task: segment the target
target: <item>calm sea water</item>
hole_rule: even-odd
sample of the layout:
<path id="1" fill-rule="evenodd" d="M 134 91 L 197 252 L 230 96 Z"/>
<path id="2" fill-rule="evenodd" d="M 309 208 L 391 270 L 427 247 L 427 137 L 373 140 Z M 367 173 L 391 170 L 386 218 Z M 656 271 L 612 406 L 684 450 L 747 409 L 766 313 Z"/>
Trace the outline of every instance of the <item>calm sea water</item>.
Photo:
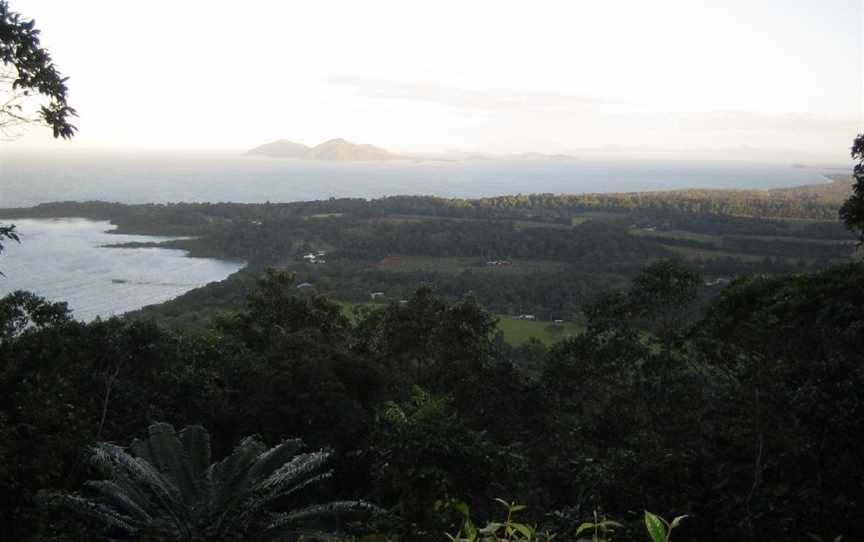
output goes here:
<path id="1" fill-rule="evenodd" d="M 0 207 L 19 207 L 60 200 L 99 200 L 132 203 L 219 201 L 246 202 L 278 202 L 312 200 L 334 197 L 375 197 L 400 194 L 418 194 L 465 198 L 539 192 L 560 193 L 641 191 L 681 188 L 771 188 L 821 182 L 821 169 L 733 162 L 560 160 L 536 161 L 500 161 L 356 163 L 315 162 L 215 154 L 173 155 L 157 154 L 119 155 L 77 154 L 46 156 L 8 153 L 0 156 Z"/>
<path id="2" fill-rule="evenodd" d="M 770 188 L 822 182 L 825 169 L 795 168 L 789 166 L 724 162 L 578 160 L 357 163 L 308 162 L 221 154 L 170 155 L 153 153 L 132 155 L 84 154 L 45 155 L 0 153 L 0 207 L 23 207 L 45 202 L 69 200 L 97 200 L 133 203 L 192 202 L 285 202 L 340 197 L 376 197 L 399 194 L 420 194 L 467 198 L 536 192 L 563 193 L 639 191 L 685 188 Z M 227 277 L 242 264 L 186 257 L 182 251 L 159 249 L 120 249 L 99 247 L 104 244 L 153 239 L 148 237 L 106 234 L 108 223 L 68 219 L 55 221 L 17 220 L 23 245 L 11 244 L 0 258 L 0 268 L 8 277 L 0 279 L 0 295 L 16 289 L 28 289 L 55 301 L 68 301 L 76 317 L 84 320 L 121 313 L 172 298 L 192 288 Z"/>
<path id="3" fill-rule="evenodd" d="M 52 301 L 67 301 L 76 319 L 88 321 L 98 316 L 107 317 L 171 299 L 191 289 L 225 278 L 242 267 L 242 263 L 187 257 L 185 251 L 156 248 L 108 248 L 100 245 L 138 241 L 160 241 L 170 238 L 133 235 L 120 235 L 105 233 L 114 227 L 108 223 L 72 218 L 53 220 L 16 220 L 22 244 L 6 243 L 4 252 L 0 257 L 0 269 L 6 276 L 0 278 L 0 297 L 19 289 L 29 290 Z"/>

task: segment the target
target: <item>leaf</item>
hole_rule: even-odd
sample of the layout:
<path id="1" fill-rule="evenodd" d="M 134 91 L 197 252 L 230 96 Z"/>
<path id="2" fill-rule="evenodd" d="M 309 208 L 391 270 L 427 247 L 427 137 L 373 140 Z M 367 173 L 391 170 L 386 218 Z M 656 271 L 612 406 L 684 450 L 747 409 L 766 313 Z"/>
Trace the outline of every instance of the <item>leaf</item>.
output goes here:
<path id="1" fill-rule="evenodd" d="M 493 522 L 489 522 L 485 527 L 481 528 L 478 532 L 482 534 L 493 534 L 499 529 L 505 525 L 503 523 Z"/>
<path id="2" fill-rule="evenodd" d="M 530 539 L 533 535 L 533 529 L 527 525 L 519 523 L 511 523 L 512 528 L 519 532 L 521 534 L 527 539 Z"/>
<path id="3" fill-rule="evenodd" d="M 595 528 L 595 524 L 590 522 L 583 522 L 577 529 L 575 535 L 577 536 L 586 530 Z"/>
<path id="4" fill-rule="evenodd" d="M 662 520 L 657 516 L 645 510 L 644 517 L 647 530 L 653 542 L 666 542 L 667 529 Z"/>
<path id="5" fill-rule="evenodd" d="M 458 511 L 467 519 L 469 516 L 469 507 L 464 501 L 454 500 L 449 503 L 452 507 Z"/>
<path id="6" fill-rule="evenodd" d="M 470 540 L 476 539 L 478 532 L 475 526 L 471 520 L 466 518 L 463 529 Z"/>
<path id="7" fill-rule="evenodd" d="M 679 526 L 682 520 L 688 517 L 687 515 L 681 515 L 683 516 L 678 516 L 674 518 L 670 525 L 670 530 Z"/>

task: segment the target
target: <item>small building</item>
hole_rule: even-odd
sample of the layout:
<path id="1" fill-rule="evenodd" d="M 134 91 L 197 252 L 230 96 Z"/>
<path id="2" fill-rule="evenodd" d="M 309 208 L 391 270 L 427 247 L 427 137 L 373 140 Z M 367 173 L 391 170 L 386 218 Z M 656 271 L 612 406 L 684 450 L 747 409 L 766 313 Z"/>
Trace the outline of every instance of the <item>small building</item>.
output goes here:
<path id="1" fill-rule="evenodd" d="M 523 314 L 519 316 L 518 315 L 518 319 L 525 320 L 536 320 L 536 319 L 535 315 L 531 314 Z"/>
<path id="2" fill-rule="evenodd" d="M 313 284 L 312 284 L 308 282 L 304 282 L 299 284 L 295 287 L 298 289 L 305 289 L 313 287 Z"/>
<path id="3" fill-rule="evenodd" d="M 370 292 L 370 298 L 373 300 L 380 298 L 384 296 L 384 292 Z"/>
<path id="4" fill-rule="evenodd" d="M 313 254 L 310 253 L 305 255 L 302 258 L 307 261 L 310 262 L 314 261 L 316 258 L 317 257 Z"/>

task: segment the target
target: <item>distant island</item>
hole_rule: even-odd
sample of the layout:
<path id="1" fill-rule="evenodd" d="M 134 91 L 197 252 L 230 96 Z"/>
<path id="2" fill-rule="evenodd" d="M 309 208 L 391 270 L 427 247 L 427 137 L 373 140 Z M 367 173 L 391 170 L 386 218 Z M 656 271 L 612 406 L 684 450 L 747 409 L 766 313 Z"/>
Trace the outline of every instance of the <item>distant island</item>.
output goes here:
<path id="1" fill-rule="evenodd" d="M 341 138 L 335 138 L 312 147 L 283 139 L 264 144 L 247 151 L 247 155 L 306 160 L 335 161 L 379 161 L 402 160 L 425 161 L 464 161 L 487 160 L 577 160 L 578 158 L 564 154 L 547 154 L 536 152 L 528 152 L 516 154 L 499 154 L 450 150 L 440 154 L 398 155 L 370 144 L 356 144 Z"/>
<path id="2" fill-rule="evenodd" d="M 248 151 L 248 155 L 264 156 L 278 158 L 289 158 L 307 160 L 338 161 L 383 161 L 407 159 L 407 157 L 400 156 L 375 146 L 367 144 L 356 144 L 341 138 L 335 138 L 327 141 L 313 147 L 282 139 L 256 147 Z"/>

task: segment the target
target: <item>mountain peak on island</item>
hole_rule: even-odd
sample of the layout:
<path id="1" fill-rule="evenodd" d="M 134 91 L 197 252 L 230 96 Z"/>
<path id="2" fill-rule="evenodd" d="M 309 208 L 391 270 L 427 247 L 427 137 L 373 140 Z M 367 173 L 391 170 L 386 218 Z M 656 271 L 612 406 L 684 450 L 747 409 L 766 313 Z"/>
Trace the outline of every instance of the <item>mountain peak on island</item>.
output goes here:
<path id="1" fill-rule="evenodd" d="M 343 138 L 334 138 L 312 147 L 282 139 L 262 145 L 250 150 L 246 154 L 282 158 L 289 158 L 311 160 L 334 161 L 380 161 L 400 159 L 404 158 L 383 149 L 367 144 L 355 144 Z"/>

